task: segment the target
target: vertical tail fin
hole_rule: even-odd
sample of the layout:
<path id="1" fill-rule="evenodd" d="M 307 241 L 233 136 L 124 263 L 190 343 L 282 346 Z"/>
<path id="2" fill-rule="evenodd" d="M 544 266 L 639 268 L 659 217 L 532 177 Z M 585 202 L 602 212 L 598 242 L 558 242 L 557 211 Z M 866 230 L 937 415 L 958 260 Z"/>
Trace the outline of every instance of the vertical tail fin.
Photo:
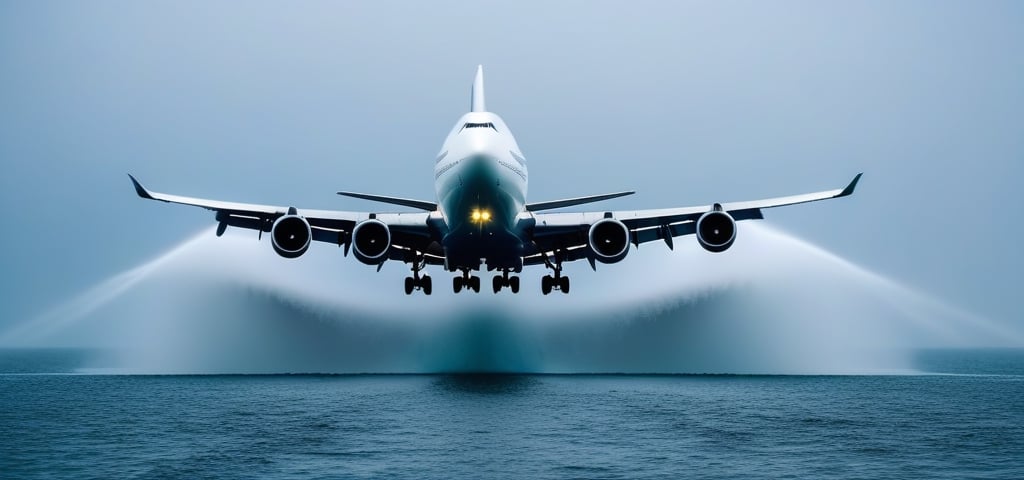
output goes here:
<path id="1" fill-rule="evenodd" d="M 484 96 L 483 72 L 482 65 L 479 65 L 477 70 L 472 89 L 471 100 L 471 112 L 485 112 L 486 110 Z"/>

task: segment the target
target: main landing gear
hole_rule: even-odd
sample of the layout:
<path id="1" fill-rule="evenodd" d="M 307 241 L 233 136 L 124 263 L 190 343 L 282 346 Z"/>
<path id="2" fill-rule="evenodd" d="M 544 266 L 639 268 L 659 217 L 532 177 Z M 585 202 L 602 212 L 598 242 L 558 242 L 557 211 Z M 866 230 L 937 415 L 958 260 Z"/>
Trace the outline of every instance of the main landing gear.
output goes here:
<path id="1" fill-rule="evenodd" d="M 514 295 L 519 292 L 520 284 L 519 276 L 509 276 L 509 269 L 504 269 L 502 275 L 498 275 L 493 278 L 493 290 L 495 294 L 499 293 L 503 287 L 508 287 Z"/>
<path id="2" fill-rule="evenodd" d="M 415 290 L 422 290 L 425 295 L 431 295 L 432 291 L 432 280 L 430 276 L 425 274 L 421 276 L 420 273 L 425 266 L 425 262 L 415 261 L 412 270 L 413 275 L 405 278 L 404 286 L 406 295 L 410 295 Z"/>
<path id="3" fill-rule="evenodd" d="M 480 277 L 472 276 L 469 269 L 462 269 L 462 275 L 453 278 L 453 289 L 454 293 L 459 293 L 464 287 L 468 290 L 472 290 L 477 293 L 479 293 L 481 284 Z"/>
<path id="4" fill-rule="evenodd" d="M 562 270 L 561 261 L 557 261 L 553 263 L 546 261 L 546 266 L 554 271 L 553 275 L 545 275 L 542 279 L 541 283 L 542 289 L 542 293 L 546 295 L 550 294 L 552 290 L 560 290 L 563 294 L 568 294 L 570 290 L 570 284 L 569 277 L 561 275 Z"/>

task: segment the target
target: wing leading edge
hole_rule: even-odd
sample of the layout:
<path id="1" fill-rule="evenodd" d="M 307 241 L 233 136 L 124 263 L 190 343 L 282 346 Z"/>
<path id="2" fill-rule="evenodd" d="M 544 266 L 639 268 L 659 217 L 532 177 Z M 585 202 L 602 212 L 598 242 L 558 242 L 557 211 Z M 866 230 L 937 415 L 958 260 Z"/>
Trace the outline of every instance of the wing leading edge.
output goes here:
<path id="1" fill-rule="evenodd" d="M 182 196 L 155 192 L 146 188 L 133 175 L 128 174 L 139 197 L 146 199 L 199 207 L 215 212 L 219 235 L 223 234 L 228 226 L 259 231 L 260 235 L 271 230 L 275 221 L 284 215 L 297 215 L 303 217 L 310 225 L 312 240 L 344 246 L 347 254 L 351 239 L 351 234 L 356 224 L 367 219 L 377 219 L 388 225 L 392 235 L 392 244 L 387 257 L 392 260 L 406 261 L 417 252 L 421 253 L 425 262 L 432 264 L 443 264 L 443 254 L 436 242 L 441 236 L 440 214 L 435 212 L 395 213 L 381 213 L 302 209 L 291 207 L 232 202 Z"/>
<path id="2" fill-rule="evenodd" d="M 532 231 L 535 250 L 523 260 L 526 265 L 548 263 L 548 256 L 558 253 L 562 262 L 588 258 L 587 239 L 589 227 L 600 219 L 611 218 L 619 220 L 630 230 L 631 240 L 634 245 L 662 239 L 672 248 L 671 238 L 695 233 L 697 220 L 705 213 L 718 208 L 730 214 L 735 221 L 763 219 L 762 209 L 772 208 L 844 197 L 853 194 L 863 174 L 859 173 L 843 188 L 818 192 L 758 200 L 689 207 L 641 210 L 570 213 L 537 213 L 527 212 L 521 215 L 519 220 L 524 229 Z"/>
<path id="3" fill-rule="evenodd" d="M 671 248 L 672 238 L 695 233 L 697 220 L 712 209 L 726 211 L 735 221 L 763 219 L 762 209 L 785 206 L 843 197 L 853 194 L 862 174 L 857 174 L 845 188 L 759 200 L 679 208 L 571 213 L 534 213 L 540 210 L 576 205 L 629 195 L 634 192 L 623 192 L 538 203 L 519 215 L 519 227 L 530 239 L 523 265 L 549 263 L 553 257 L 562 262 L 588 258 L 588 229 L 595 222 L 609 217 L 620 221 L 629 229 L 631 242 L 635 245 L 661 239 Z M 387 224 L 394 237 L 387 259 L 407 262 L 416 257 L 429 264 L 444 265 L 444 253 L 439 243 L 445 232 L 444 221 L 434 204 L 422 201 L 344 192 L 350 196 L 419 208 L 431 211 L 411 213 L 380 213 L 301 209 L 290 207 L 222 201 L 154 192 L 146 188 L 133 175 L 129 175 L 138 196 L 145 199 L 200 207 L 215 212 L 219 236 L 229 226 L 266 232 L 270 232 L 275 221 L 284 215 L 300 215 L 309 223 L 313 240 L 344 246 L 347 254 L 355 224 L 365 220 L 376 219 Z"/>

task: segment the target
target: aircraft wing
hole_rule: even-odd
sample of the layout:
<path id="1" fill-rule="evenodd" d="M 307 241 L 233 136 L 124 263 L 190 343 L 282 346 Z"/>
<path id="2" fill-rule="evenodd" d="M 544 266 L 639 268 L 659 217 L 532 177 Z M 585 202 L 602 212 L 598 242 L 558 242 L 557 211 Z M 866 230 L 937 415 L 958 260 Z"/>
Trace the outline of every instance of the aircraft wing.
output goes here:
<path id="1" fill-rule="evenodd" d="M 416 252 L 423 252 L 425 261 L 430 264 L 444 264 L 444 257 L 439 242 L 442 222 L 439 212 L 391 213 L 381 213 L 302 209 L 291 207 L 231 202 L 190 197 L 160 193 L 148 190 L 133 176 L 129 174 L 138 196 L 147 199 L 199 207 L 215 212 L 215 219 L 219 224 L 217 234 L 222 235 L 228 226 L 259 231 L 260 238 L 264 232 L 270 232 L 275 220 L 285 215 L 292 214 L 302 216 L 309 224 L 313 240 L 343 246 L 348 253 L 352 232 L 356 224 L 364 220 L 374 218 L 388 224 L 392 237 L 392 244 L 387 256 L 391 260 L 409 261 Z"/>
<path id="2" fill-rule="evenodd" d="M 553 254 L 563 261 L 571 261 L 588 258 L 589 252 L 587 246 L 589 229 L 592 224 L 607 217 L 621 221 L 629 230 L 631 243 L 635 245 L 661 239 L 672 249 L 672 238 L 695 233 L 697 220 L 705 213 L 718 209 L 727 212 L 737 221 L 763 219 L 762 209 L 805 203 L 848 196 L 853 193 L 862 175 L 858 173 L 849 184 L 844 188 L 805 194 L 759 200 L 689 207 L 627 211 L 582 212 L 578 213 L 542 213 L 524 212 L 519 220 L 524 229 L 532 231 L 533 249 L 523 260 L 526 265 L 547 263 Z"/>

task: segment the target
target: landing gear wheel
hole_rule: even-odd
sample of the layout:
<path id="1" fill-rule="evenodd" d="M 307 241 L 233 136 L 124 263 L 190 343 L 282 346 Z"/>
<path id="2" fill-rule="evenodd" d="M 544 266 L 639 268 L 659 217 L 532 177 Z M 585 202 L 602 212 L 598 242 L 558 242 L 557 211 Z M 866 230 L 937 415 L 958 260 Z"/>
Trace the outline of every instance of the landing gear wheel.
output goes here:
<path id="1" fill-rule="evenodd" d="M 518 276 L 514 276 L 509 278 L 509 286 L 513 294 L 517 294 L 519 292 L 520 284 L 520 280 Z"/>
<path id="2" fill-rule="evenodd" d="M 504 280 L 502 276 L 498 275 L 493 278 L 493 292 L 496 294 L 500 292 L 503 286 Z"/>
<path id="3" fill-rule="evenodd" d="M 463 278 L 458 276 L 453 278 L 453 289 L 454 293 L 459 293 L 462 289 L 465 283 Z"/>
<path id="4" fill-rule="evenodd" d="M 431 295 L 432 291 L 432 280 L 430 276 L 425 276 L 421 278 L 420 285 L 425 295 Z"/>
<path id="5" fill-rule="evenodd" d="M 473 276 L 475 277 L 469 277 L 469 288 L 471 288 L 475 293 L 479 293 L 481 284 L 480 279 L 480 277 Z"/>
<path id="6" fill-rule="evenodd" d="M 415 287 L 415 282 L 414 278 L 410 277 L 406 277 L 404 283 L 404 289 L 406 294 L 409 295 L 412 293 Z"/>
<path id="7" fill-rule="evenodd" d="M 553 281 L 553 278 L 547 275 L 544 275 L 541 282 L 543 296 L 551 293 Z"/>
<path id="8" fill-rule="evenodd" d="M 431 279 L 424 271 L 426 263 L 422 254 L 416 252 L 414 257 L 405 262 L 411 264 L 412 275 L 405 278 L 404 289 L 406 294 L 410 295 L 413 291 L 422 290 L 425 295 L 430 295 L 432 291 L 432 283 Z"/>
<path id="9" fill-rule="evenodd" d="M 563 294 L 568 294 L 570 290 L 570 282 L 568 277 L 564 276 L 558 279 L 558 284 L 559 290 L 561 290 Z"/>

